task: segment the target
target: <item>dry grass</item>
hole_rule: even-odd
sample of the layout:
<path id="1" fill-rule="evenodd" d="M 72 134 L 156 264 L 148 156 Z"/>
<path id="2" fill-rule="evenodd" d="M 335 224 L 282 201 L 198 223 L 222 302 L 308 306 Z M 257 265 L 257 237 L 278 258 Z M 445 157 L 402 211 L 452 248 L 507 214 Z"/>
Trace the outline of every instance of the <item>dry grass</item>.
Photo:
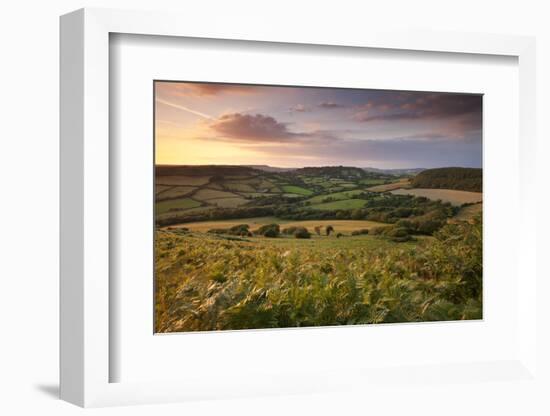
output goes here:
<path id="1" fill-rule="evenodd" d="M 399 189 L 392 191 L 393 194 L 402 195 L 407 195 L 422 196 L 432 200 L 440 200 L 444 202 L 448 202 L 455 206 L 459 206 L 465 203 L 476 203 L 482 201 L 482 193 L 445 189 L 436 189 L 414 188 L 412 189 Z"/>
<path id="2" fill-rule="evenodd" d="M 465 221 L 469 222 L 473 221 L 474 217 L 482 212 L 482 203 L 466 206 L 460 209 L 460 211 L 448 222 L 454 222 Z"/>
<path id="3" fill-rule="evenodd" d="M 410 180 L 407 178 L 403 178 L 396 182 L 395 182 L 388 184 L 379 185 L 368 188 L 366 189 L 373 192 L 384 192 L 391 191 L 409 186 L 410 186 Z"/>
<path id="4" fill-rule="evenodd" d="M 278 223 L 283 228 L 294 226 L 299 227 L 306 227 L 310 232 L 314 232 L 314 227 L 318 226 L 325 227 L 331 224 L 334 228 L 335 232 L 349 233 L 352 231 L 360 229 L 369 229 L 375 227 L 387 225 L 382 223 L 372 221 L 360 220 L 321 220 L 291 221 L 283 220 L 273 217 L 259 217 L 255 218 L 250 218 L 202 222 L 180 224 L 167 227 L 172 229 L 184 227 L 196 232 L 206 232 L 211 229 L 218 228 L 226 229 L 239 224 L 248 224 L 253 231 L 263 225 L 273 223 Z"/>

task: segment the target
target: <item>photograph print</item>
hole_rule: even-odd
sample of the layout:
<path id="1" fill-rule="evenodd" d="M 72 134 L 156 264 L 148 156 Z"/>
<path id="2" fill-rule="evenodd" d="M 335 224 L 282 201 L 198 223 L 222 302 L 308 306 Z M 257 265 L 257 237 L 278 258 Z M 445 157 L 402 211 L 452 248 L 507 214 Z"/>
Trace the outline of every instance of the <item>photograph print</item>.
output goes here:
<path id="1" fill-rule="evenodd" d="M 154 271 L 155 333 L 334 326 L 482 319 L 482 94 L 168 81 L 154 81 L 155 214 Z"/>

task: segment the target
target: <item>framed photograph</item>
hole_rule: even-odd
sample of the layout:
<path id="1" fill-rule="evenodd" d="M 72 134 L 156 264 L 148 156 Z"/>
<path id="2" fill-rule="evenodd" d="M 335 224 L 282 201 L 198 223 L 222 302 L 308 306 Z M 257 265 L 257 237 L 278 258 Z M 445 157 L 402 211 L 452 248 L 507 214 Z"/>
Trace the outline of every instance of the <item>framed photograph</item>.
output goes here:
<path id="1" fill-rule="evenodd" d="M 460 380 L 462 389 L 483 389 L 488 400 L 500 396 L 503 383 L 512 388 L 540 388 L 536 357 L 537 327 L 534 216 L 529 177 L 534 173 L 535 57 L 534 40 L 526 37 L 461 34 L 396 33 L 373 30 L 328 35 L 315 25 L 308 35 L 270 25 L 232 32 L 230 26 L 181 25 L 177 15 L 86 9 L 61 17 L 61 397 L 82 407 L 303 393 L 385 391 L 389 383 L 397 392 L 414 385 L 443 397 L 457 393 L 440 387 Z"/>
<path id="2" fill-rule="evenodd" d="M 155 210 L 155 333 L 327 326 L 482 319 L 482 95 L 476 94 L 339 88 L 233 84 L 158 80 L 154 82 Z"/>

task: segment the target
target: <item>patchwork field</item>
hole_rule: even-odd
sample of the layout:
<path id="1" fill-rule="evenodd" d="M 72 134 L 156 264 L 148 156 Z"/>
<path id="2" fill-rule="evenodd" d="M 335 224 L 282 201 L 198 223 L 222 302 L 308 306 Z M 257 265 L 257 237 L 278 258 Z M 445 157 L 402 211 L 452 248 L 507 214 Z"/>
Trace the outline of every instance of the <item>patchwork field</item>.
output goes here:
<path id="1" fill-rule="evenodd" d="M 367 188 L 369 191 L 374 192 L 386 192 L 410 186 L 410 179 L 408 178 L 404 178 L 397 181 L 387 184 L 380 185 L 374 186 Z"/>
<path id="2" fill-rule="evenodd" d="M 440 200 L 444 202 L 448 202 L 455 206 L 459 206 L 466 203 L 476 203 L 482 201 L 482 193 L 447 189 L 432 189 L 414 188 L 412 189 L 399 189 L 391 191 L 392 194 L 399 195 L 411 195 L 425 197 L 434 200 Z"/>

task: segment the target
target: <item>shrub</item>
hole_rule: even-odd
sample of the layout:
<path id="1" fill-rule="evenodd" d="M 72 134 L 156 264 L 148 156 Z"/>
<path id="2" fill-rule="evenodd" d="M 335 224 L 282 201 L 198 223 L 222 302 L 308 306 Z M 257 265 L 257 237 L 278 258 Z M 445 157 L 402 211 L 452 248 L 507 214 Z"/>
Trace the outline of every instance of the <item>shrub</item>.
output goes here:
<path id="1" fill-rule="evenodd" d="M 396 209 L 391 213 L 396 217 L 401 218 L 405 218 L 411 216 L 413 211 L 412 210 L 411 208 L 409 208 L 401 207 Z"/>
<path id="2" fill-rule="evenodd" d="M 234 235 L 236 235 L 245 236 L 250 234 L 249 228 L 248 224 L 240 224 L 234 226 L 229 229 L 229 234 Z"/>
<path id="3" fill-rule="evenodd" d="M 224 229 L 218 228 L 220 229 L 212 229 L 208 230 L 208 233 L 215 234 L 227 234 L 229 230 L 228 229 Z"/>
<path id="4" fill-rule="evenodd" d="M 375 235 L 382 235 L 391 227 L 387 226 L 377 226 L 379 227 L 374 227 L 370 230 L 370 234 Z"/>
<path id="5" fill-rule="evenodd" d="M 277 224 L 267 224 L 269 225 L 264 225 L 259 228 L 256 232 L 258 235 L 263 235 L 264 237 L 275 238 L 279 236 L 280 234 L 280 226 Z"/>
<path id="6" fill-rule="evenodd" d="M 415 228 L 413 223 L 409 220 L 406 220 L 402 219 L 398 221 L 397 221 L 395 225 L 400 228 L 404 228 L 408 230 L 414 230 Z"/>
<path id="7" fill-rule="evenodd" d="M 277 230 L 273 229 L 270 229 L 264 232 L 266 233 L 263 233 L 263 236 L 266 237 L 271 238 L 275 238 L 279 236 L 279 232 Z"/>
<path id="8" fill-rule="evenodd" d="M 369 234 L 369 230 L 367 229 L 361 229 L 357 230 L 354 230 L 351 234 L 352 236 L 363 235 Z"/>
<path id="9" fill-rule="evenodd" d="M 297 228 L 296 226 L 292 226 L 290 227 L 284 228 L 282 231 L 283 234 L 290 235 L 294 235 L 295 232 Z"/>
<path id="10" fill-rule="evenodd" d="M 252 236 L 252 234 L 249 230 L 249 226 L 246 224 L 240 224 L 227 229 L 221 229 L 223 228 L 213 229 L 209 230 L 208 233 L 217 234 L 221 234 L 241 236 Z"/>
<path id="11" fill-rule="evenodd" d="M 302 227 L 295 227 L 294 236 L 296 238 L 303 239 L 307 239 L 311 238 L 311 235 L 307 229 L 308 228 Z"/>
<path id="12" fill-rule="evenodd" d="M 430 235 L 432 234 L 440 228 L 442 227 L 443 223 L 442 221 L 432 220 L 427 220 L 423 221 L 418 221 L 416 227 L 418 232 L 422 234 Z"/>
<path id="13" fill-rule="evenodd" d="M 397 242 L 405 242 L 411 240 L 411 237 L 408 230 L 406 228 L 392 227 L 392 229 L 388 230 L 386 234 L 392 241 Z"/>
<path id="14" fill-rule="evenodd" d="M 337 233 L 336 237 L 339 238 L 345 236 L 341 233 Z"/>

